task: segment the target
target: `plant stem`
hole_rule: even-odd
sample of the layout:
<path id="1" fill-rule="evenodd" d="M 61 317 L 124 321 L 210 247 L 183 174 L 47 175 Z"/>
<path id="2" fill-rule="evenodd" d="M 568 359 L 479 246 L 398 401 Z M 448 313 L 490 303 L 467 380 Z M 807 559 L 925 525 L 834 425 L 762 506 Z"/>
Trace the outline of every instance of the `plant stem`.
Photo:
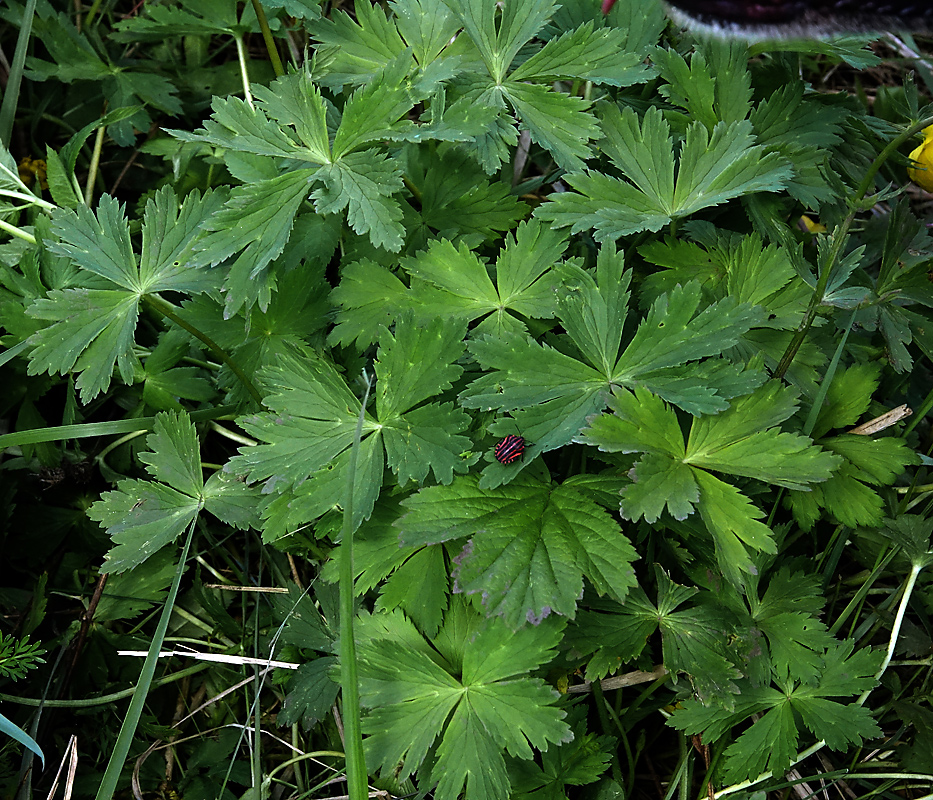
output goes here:
<path id="1" fill-rule="evenodd" d="M 815 318 L 818 309 L 824 297 L 829 278 L 847 240 L 849 231 L 857 213 L 862 210 L 861 205 L 873 183 L 874 177 L 893 152 L 906 141 L 933 123 L 933 117 L 929 117 L 911 126 L 896 137 L 883 149 L 873 162 L 859 186 L 855 195 L 850 204 L 851 209 L 849 213 L 832 234 L 833 240 L 829 254 L 820 269 L 820 273 L 803 320 L 793 336 L 775 371 L 774 377 L 779 379 L 784 376 L 803 342 Z"/>
<path id="2" fill-rule="evenodd" d="M 911 571 L 907 579 L 892 629 L 885 658 L 876 675 L 876 681 L 880 681 L 892 658 L 908 603 L 920 572 L 925 565 L 921 563 L 912 563 Z M 769 771 L 751 779 L 725 788 L 715 793 L 714 800 L 745 789 L 773 777 L 773 772 Z M 789 766 L 794 766 L 820 750 L 826 745 L 825 740 L 820 740 L 810 747 L 796 755 Z M 860 706 L 864 704 L 873 689 L 867 689 L 856 702 Z"/>
<path id="3" fill-rule="evenodd" d="M 0 197 L 9 197 L 25 201 L 26 203 L 40 207 L 47 211 L 51 211 L 57 209 L 56 205 L 34 195 L 30 193 L 7 190 L 0 190 Z M 6 169 L 4 173 L 8 172 Z"/>
<path id="4" fill-rule="evenodd" d="M 254 109 L 254 106 L 250 90 L 250 83 L 246 63 L 246 56 L 242 36 L 237 35 L 235 39 L 236 46 L 245 100 L 251 109 Z"/>
<path id="5" fill-rule="evenodd" d="M 101 125 L 97 130 L 84 194 L 84 202 L 86 206 L 91 207 L 93 199 L 93 192 L 94 186 L 98 172 L 105 130 L 107 126 Z"/>
<path id="6" fill-rule="evenodd" d="M 911 566 L 911 570 L 904 587 L 902 598 L 897 610 L 885 657 L 876 675 L 876 682 L 880 680 L 891 661 L 909 601 L 919 575 L 925 564 L 914 562 Z M 856 704 L 860 706 L 864 704 L 873 689 L 867 689 L 860 697 Z"/>
<path id="7" fill-rule="evenodd" d="M 274 71 L 277 77 L 284 76 L 284 69 L 280 58 L 263 8 L 259 0 L 252 0 L 252 4 L 257 17 L 269 57 Z"/>
<path id="8" fill-rule="evenodd" d="M 366 388 L 362 402 L 350 455 L 347 486 L 343 512 L 342 538 L 340 549 L 340 666 L 348 792 L 350 800 L 365 800 L 368 795 L 368 777 L 362 745 L 359 692 L 353 621 L 355 613 L 355 576 L 353 562 L 353 495 L 362 431 L 370 389 L 370 382 L 367 376 Z"/>
<path id="9" fill-rule="evenodd" d="M 0 230 L 4 230 L 12 235 L 22 239 L 33 245 L 37 244 L 36 238 L 31 234 L 23 230 L 0 219 Z"/>
<path id="10" fill-rule="evenodd" d="M 225 364 L 229 367 L 252 397 L 261 406 L 264 398 L 242 369 L 230 355 L 207 335 L 178 316 L 171 305 L 156 295 L 144 295 L 142 300 L 151 308 L 200 340 Z"/>

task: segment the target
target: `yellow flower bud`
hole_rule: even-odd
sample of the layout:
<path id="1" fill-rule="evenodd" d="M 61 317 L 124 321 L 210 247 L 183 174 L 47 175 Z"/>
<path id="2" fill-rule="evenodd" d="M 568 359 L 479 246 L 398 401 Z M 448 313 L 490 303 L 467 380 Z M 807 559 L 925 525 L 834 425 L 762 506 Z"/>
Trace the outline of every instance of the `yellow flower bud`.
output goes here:
<path id="1" fill-rule="evenodd" d="M 908 167 L 908 174 L 911 180 L 922 188 L 929 192 L 933 192 L 933 126 L 929 126 L 924 131 L 924 141 L 910 153 L 909 158 L 916 163 Z"/>

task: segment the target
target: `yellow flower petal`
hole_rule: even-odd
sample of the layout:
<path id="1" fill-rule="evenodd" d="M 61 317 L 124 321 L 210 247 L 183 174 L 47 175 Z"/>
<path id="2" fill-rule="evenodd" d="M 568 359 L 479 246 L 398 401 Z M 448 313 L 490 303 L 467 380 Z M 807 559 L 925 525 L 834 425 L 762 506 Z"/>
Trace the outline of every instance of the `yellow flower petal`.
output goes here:
<path id="1" fill-rule="evenodd" d="M 811 234 L 822 233 L 827 231 L 826 226 L 814 220 L 806 215 L 801 215 L 800 221 L 804 229 Z"/>
<path id="2" fill-rule="evenodd" d="M 916 163 L 908 168 L 908 174 L 911 180 L 922 188 L 929 192 L 933 192 L 933 125 L 924 129 L 924 141 L 910 153 L 909 158 Z"/>

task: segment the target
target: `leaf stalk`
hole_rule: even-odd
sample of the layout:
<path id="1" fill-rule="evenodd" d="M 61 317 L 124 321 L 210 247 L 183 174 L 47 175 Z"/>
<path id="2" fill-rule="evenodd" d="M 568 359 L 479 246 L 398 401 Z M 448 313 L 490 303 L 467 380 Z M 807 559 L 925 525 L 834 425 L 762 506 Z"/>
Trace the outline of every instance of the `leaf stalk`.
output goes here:
<path id="1" fill-rule="evenodd" d="M 194 326 L 189 324 L 177 314 L 169 303 L 156 295 L 144 295 L 142 299 L 147 306 L 199 339 L 225 364 L 230 368 L 251 396 L 261 406 L 264 398 L 255 385 L 231 356 L 207 335 Z"/>
<path id="2" fill-rule="evenodd" d="M 831 249 L 824 263 L 803 319 L 791 340 L 776 369 L 774 377 L 780 379 L 785 375 L 811 327 L 824 296 L 831 273 L 848 238 L 848 234 L 856 215 L 862 208 L 862 203 L 873 183 L 876 174 L 891 155 L 895 151 L 905 142 L 918 133 L 933 124 L 933 115 L 916 123 L 905 130 L 886 145 L 870 166 L 858 188 L 854 197 L 850 204 L 852 210 L 834 231 Z"/>
<path id="3" fill-rule="evenodd" d="M 366 407 L 371 387 L 369 377 L 364 375 L 366 384 L 351 451 L 342 526 L 340 554 L 340 666 L 348 792 L 350 800 L 365 800 L 368 796 L 368 776 L 362 746 L 362 741 L 358 676 L 353 622 L 355 613 L 355 578 L 353 562 L 353 493 Z"/>

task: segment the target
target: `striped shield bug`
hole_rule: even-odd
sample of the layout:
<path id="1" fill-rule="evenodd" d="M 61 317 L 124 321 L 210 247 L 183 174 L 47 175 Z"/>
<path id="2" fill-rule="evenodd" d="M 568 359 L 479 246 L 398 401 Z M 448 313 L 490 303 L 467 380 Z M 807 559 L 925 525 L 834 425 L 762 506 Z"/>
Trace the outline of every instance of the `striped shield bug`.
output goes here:
<path id="1" fill-rule="evenodd" d="M 496 460 L 505 465 L 511 464 L 522 457 L 525 449 L 525 441 L 523 437 L 509 434 L 495 445 L 494 454 Z"/>

